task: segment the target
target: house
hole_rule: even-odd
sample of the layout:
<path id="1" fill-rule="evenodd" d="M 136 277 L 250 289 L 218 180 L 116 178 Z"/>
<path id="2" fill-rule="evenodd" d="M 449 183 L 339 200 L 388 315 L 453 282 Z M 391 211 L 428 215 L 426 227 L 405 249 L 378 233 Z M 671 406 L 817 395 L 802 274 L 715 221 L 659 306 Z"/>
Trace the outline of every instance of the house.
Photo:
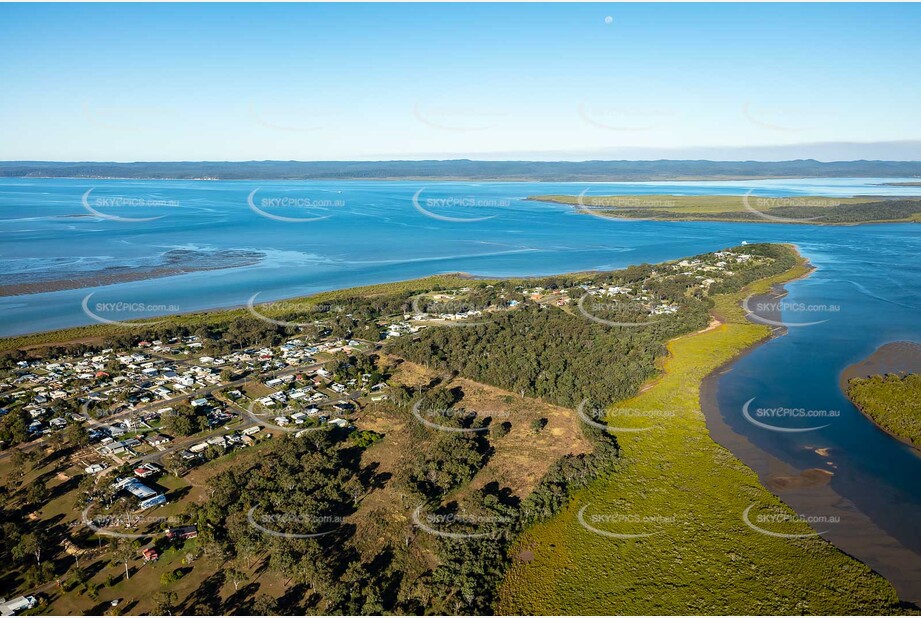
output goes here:
<path id="1" fill-rule="evenodd" d="M 123 480 L 116 484 L 116 487 L 120 489 L 124 489 L 139 499 L 146 500 L 156 495 L 156 492 L 140 482 L 137 478 L 129 477 L 126 484 Z"/>
<path id="2" fill-rule="evenodd" d="M 156 561 L 159 557 L 159 555 L 155 548 L 150 547 L 142 550 L 141 554 L 145 562 Z"/>
<path id="3" fill-rule="evenodd" d="M 4 600 L 0 600 L 0 615 L 5 616 L 12 616 L 19 612 L 34 608 L 38 602 L 34 596 L 20 596 L 8 601 Z"/>
<path id="4" fill-rule="evenodd" d="M 185 540 L 191 539 L 197 537 L 197 526 L 193 525 L 188 526 L 184 526 L 176 528 L 171 528 L 167 529 L 166 534 L 167 539 L 172 540 L 180 539 Z"/>
<path id="5" fill-rule="evenodd" d="M 134 469 L 135 475 L 139 478 L 146 478 L 160 472 L 159 467 L 154 464 L 150 463 L 146 463 Z"/>
<path id="6" fill-rule="evenodd" d="M 142 501 L 139 505 L 139 510 L 144 510 L 151 507 L 166 504 L 167 502 L 165 494 L 160 494 L 150 498 Z"/>
<path id="7" fill-rule="evenodd" d="M 192 407 L 199 407 L 204 406 L 208 404 L 208 400 L 205 398 L 198 398 L 200 399 L 193 400 L 191 403 Z"/>
<path id="8" fill-rule="evenodd" d="M 89 466 L 84 469 L 87 474 L 96 474 L 108 468 L 108 464 L 104 463 L 97 463 Z"/>
<path id="9" fill-rule="evenodd" d="M 152 434 L 154 435 L 147 436 L 146 440 L 150 445 L 155 446 L 159 446 L 164 445 L 170 442 L 170 438 L 161 434 Z"/>

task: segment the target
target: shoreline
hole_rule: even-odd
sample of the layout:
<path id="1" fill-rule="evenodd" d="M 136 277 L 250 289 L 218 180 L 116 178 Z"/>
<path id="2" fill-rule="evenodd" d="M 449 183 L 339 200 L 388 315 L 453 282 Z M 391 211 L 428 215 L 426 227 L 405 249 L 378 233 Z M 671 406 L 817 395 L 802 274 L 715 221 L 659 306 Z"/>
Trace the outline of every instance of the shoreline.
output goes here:
<path id="1" fill-rule="evenodd" d="M 79 273 L 72 277 L 17 283 L 0 283 L 0 298 L 5 298 L 78 289 L 101 287 L 123 283 L 163 278 L 199 272 L 241 268 L 257 265 L 264 259 L 264 253 L 240 249 L 226 249 L 210 253 L 186 250 L 171 250 L 162 255 L 162 263 L 143 266 L 110 266 L 95 272 Z"/>
<path id="2" fill-rule="evenodd" d="M 733 217 L 716 217 L 711 215 L 723 213 L 744 215 L 745 211 L 718 211 L 714 213 L 701 213 L 700 217 L 690 216 L 635 217 L 619 214 L 616 206 L 596 212 L 590 212 L 580 207 L 580 203 L 555 198 L 574 198 L 578 196 L 547 196 L 538 195 L 525 197 L 524 201 L 547 203 L 568 206 L 577 211 L 576 214 L 585 214 L 622 221 L 636 221 L 682 223 L 738 223 L 788 225 L 805 225 L 821 227 L 850 227 L 864 225 L 915 223 L 921 223 L 921 219 L 910 218 L 858 221 L 822 222 L 807 218 L 800 220 L 779 220 L 783 217 L 772 219 L 769 210 L 764 217 L 749 219 Z M 839 205 L 855 204 L 902 200 L 918 200 L 921 196 L 888 196 L 856 195 L 848 198 L 833 198 L 825 196 L 803 196 L 803 199 L 825 199 L 860 200 L 857 202 L 845 202 Z M 690 197 L 736 198 L 743 200 L 744 196 L 709 195 L 693 196 L 660 195 L 654 197 L 679 199 Z M 615 198 L 634 199 L 654 196 L 634 195 L 621 196 L 590 196 L 594 198 Z M 634 207 L 621 207 L 622 212 L 645 209 Z M 672 215 L 668 207 L 660 210 L 664 215 Z M 677 215 L 692 215 L 696 213 L 678 212 Z M 646 208 L 645 210 L 657 211 L 657 208 Z"/>
<path id="3" fill-rule="evenodd" d="M 611 415 L 617 408 L 654 411 L 670 409 L 672 420 L 647 433 L 616 433 L 624 462 L 618 473 L 597 479 L 570 497 L 567 506 L 554 517 L 529 527 L 513 546 L 511 553 L 527 548 L 529 559 L 513 561 L 500 589 L 499 614 L 542 615 L 565 613 L 628 615 L 660 612 L 666 597 L 670 613 L 731 615 L 736 614 L 786 615 L 799 613 L 862 614 L 890 613 L 901 601 L 894 582 L 802 523 L 794 542 L 746 525 L 745 514 L 752 508 L 781 510 L 792 518 L 797 512 L 769 489 L 753 468 L 714 438 L 704 413 L 699 390 L 704 379 L 774 335 L 769 327 L 746 320 L 740 304 L 746 296 L 774 292 L 774 286 L 807 276 L 812 270 L 800 253 L 798 261 L 783 273 L 757 280 L 739 292 L 715 296 L 711 315 L 722 323 L 669 340 L 661 372 L 632 397 L 611 405 Z M 644 515 L 673 514 L 680 526 L 648 534 L 646 539 L 612 545 L 585 530 L 580 516 L 588 507 L 597 513 L 631 513 L 641 522 Z M 762 597 L 765 589 L 785 585 L 788 595 L 810 597 L 810 611 Z M 724 583 L 726 587 L 706 600 L 687 593 L 699 582 L 715 593 L 714 582 Z M 827 482 L 826 473 L 808 473 L 799 484 L 806 487 Z M 733 564 L 743 552 L 743 571 Z"/>
<path id="4" fill-rule="evenodd" d="M 912 448 L 921 456 L 921 443 L 914 443 L 905 437 L 899 436 L 880 424 L 859 405 L 848 396 L 848 388 L 850 381 L 855 378 L 863 378 L 875 375 L 897 374 L 903 376 L 910 373 L 921 373 L 921 343 L 909 341 L 897 341 L 884 344 L 879 347 L 870 355 L 863 360 L 845 367 L 839 375 L 839 387 L 850 402 L 864 417 L 878 429 L 894 439 Z"/>
<path id="5" fill-rule="evenodd" d="M 769 336 L 755 343 L 721 365 L 704 378 L 700 386 L 700 404 L 710 438 L 755 472 L 762 487 L 798 513 L 838 517 L 840 523 L 821 536 L 840 551 L 867 565 L 893 585 L 902 601 L 921 606 L 921 558 L 878 526 L 850 500 L 837 493 L 830 485 L 833 473 L 819 468 L 800 469 L 761 449 L 746 436 L 736 432 L 725 422 L 718 403 L 718 384 L 723 375 L 732 371 L 736 363 L 773 339 L 786 335 L 786 328 L 772 327 Z M 813 268 L 804 275 L 773 285 L 771 290 L 759 296 L 781 298 L 788 294 L 787 284 L 806 278 L 813 272 Z M 769 317 L 780 322 L 779 315 Z"/>

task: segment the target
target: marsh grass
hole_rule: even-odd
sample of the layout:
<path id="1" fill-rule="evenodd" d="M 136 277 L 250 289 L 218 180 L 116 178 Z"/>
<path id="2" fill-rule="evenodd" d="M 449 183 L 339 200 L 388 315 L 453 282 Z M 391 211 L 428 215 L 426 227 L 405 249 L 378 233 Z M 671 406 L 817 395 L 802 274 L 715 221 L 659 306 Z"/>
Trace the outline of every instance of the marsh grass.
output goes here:
<path id="1" fill-rule="evenodd" d="M 819 614 L 890 613 L 899 601 L 890 584 L 862 563 L 841 552 L 820 537 L 780 538 L 758 533 L 743 522 L 742 513 L 752 504 L 751 521 L 759 514 L 795 515 L 792 510 L 759 484 L 756 474 L 709 437 L 699 399 L 700 382 L 712 371 L 771 334 L 768 327 L 747 322 L 738 302 L 750 293 L 764 293 L 774 285 L 808 274 L 809 266 L 803 262 L 783 275 L 760 280 L 739 293 L 717 297 L 713 312 L 723 323 L 715 328 L 671 340 L 661 374 L 652 387 L 633 398 L 616 404 L 611 409 L 671 411 L 651 431 L 618 434 L 623 461 L 619 472 L 596 481 L 574 495 L 568 506 L 552 519 L 529 528 L 513 549 L 512 556 L 527 552 L 527 560 L 515 560 L 500 591 L 499 614 Z M 805 523 L 790 521 L 761 525 L 766 529 L 785 534 L 813 534 Z M 590 531 L 579 524 L 578 513 L 585 506 L 584 521 L 607 532 L 653 535 L 630 539 L 610 538 Z"/>

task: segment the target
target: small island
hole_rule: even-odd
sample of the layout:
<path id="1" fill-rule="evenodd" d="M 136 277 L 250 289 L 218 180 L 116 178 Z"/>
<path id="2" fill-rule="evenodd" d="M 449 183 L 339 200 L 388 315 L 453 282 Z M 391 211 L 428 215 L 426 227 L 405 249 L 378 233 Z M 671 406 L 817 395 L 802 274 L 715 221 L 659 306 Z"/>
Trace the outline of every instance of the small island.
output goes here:
<path id="1" fill-rule="evenodd" d="M 892 374 L 876 375 L 864 378 L 852 378 L 848 383 L 847 394 L 856 407 L 880 427 L 892 435 L 910 444 L 916 448 L 921 448 L 921 374 L 914 373 L 905 375 Z"/>
<path id="2" fill-rule="evenodd" d="M 678 221 L 755 222 L 822 225 L 852 225 L 870 223 L 921 222 L 921 197 L 885 198 L 878 196 L 866 196 L 847 198 L 815 196 L 759 197 L 751 195 L 624 195 L 592 196 L 583 194 L 577 195 L 540 195 L 528 197 L 528 200 L 572 205 L 581 214 L 624 219 Z"/>

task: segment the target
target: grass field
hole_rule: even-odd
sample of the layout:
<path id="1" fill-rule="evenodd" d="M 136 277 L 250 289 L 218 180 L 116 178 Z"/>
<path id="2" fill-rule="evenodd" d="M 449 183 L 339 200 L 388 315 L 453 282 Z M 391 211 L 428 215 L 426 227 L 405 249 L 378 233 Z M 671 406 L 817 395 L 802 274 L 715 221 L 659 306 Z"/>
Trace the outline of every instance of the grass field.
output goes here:
<path id="1" fill-rule="evenodd" d="M 502 587 L 499 612 L 505 614 L 835 614 L 890 613 L 898 600 L 890 583 L 817 536 L 804 522 L 789 520 L 795 513 L 759 484 L 756 474 L 710 439 L 699 403 L 699 384 L 709 373 L 770 334 L 767 327 L 746 322 L 737 301 L 749 293 L 766 291 L 773 284 L 805 275 L 808 271 L 804 264 L 773 280 L 762 280 L 737 295 L 718 297 L 714 314 L 724 323 L 713 329 L 672 340 L 662 376 L 639 396 L 612 406 L 608 423 L 622 427 L 631 418 L 653 428 L 645 432 L 617 433 L 624 462 L 620 471 L 581 490 L 557 517 L 528 529 L 511 553 L 517 556 Z M 773 533 L 808 536 L 785 538 L 755 532 L 742 518 L 750 506 L 749 521 Z M 649 535 L 635 538 L 614 538 L 602 533 Z M 617 409 L 635 411 L 632 416 L 617 415 Z M 651 413 L 641 422 L 637 410 Z M 761 515 L 774 520 L 762 523 Z"/>

